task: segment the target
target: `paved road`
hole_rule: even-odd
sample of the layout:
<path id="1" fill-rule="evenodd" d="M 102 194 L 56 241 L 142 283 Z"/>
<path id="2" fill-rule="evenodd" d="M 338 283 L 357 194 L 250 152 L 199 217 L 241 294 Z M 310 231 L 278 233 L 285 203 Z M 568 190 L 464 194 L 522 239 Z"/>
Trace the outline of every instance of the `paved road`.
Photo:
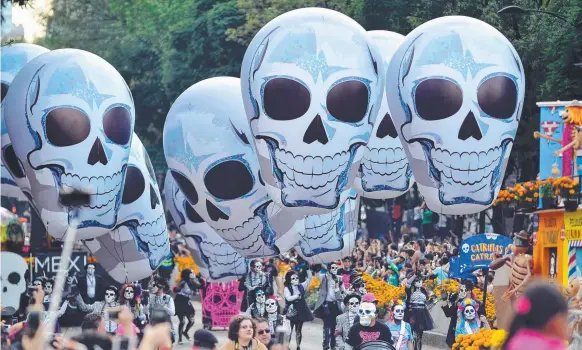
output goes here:
<path id="1" fill-rule="evenodd" d="M 303 329 L 303 333 L 302 348 L 311 350 L 322 349 L 322 338 L 323 332 L 322 327 L 322 323 L 318 318 L 315 321 L 304 324 Z M 189 333 L 191 340 L 195 330 L 202 328 L 201 317 L 201 302 L 194 300 L 192 302 L 196 311 L 195 323 L 192 330 Z M 212 331 L 219 341 L 220 346 L 228 340 L 227 335 L 227 330 L 223 329 L 213 329 Z M 185 342 L 184 344 L 175 344 L 174 349 L 179 350 L 190 350 L 193 344 Z M 65 335 L 71 336 L 78 333 L 80 329 L 68 329 L 65 333 Z M 423 350 L 444 350 L 439 348 L 427 346 L 423 346 Z M 295 340 L 293 336 L 290 349 L 295 350 Z M 173 321 L 176 328 L 178 324 L 178 320 L 174 316 Z"/>

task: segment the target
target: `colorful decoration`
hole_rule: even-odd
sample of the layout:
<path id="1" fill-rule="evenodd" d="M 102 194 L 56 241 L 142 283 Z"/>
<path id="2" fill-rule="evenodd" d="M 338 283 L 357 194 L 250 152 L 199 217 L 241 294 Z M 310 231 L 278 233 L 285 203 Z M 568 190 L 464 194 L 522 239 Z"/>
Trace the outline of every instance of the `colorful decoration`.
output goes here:
<path id="1" fill-rule="evenodd" d="M 452 350 L 487 350 L 485 349 L 497 350 L 501 348 L 507 337 L 507 332 L 503 330 L 483 329 L 471 335 L 459 335 L 456 339 L 452 347 Z"/>
<path id="2" fill-rule="evenodd" d="M 204 317 L 211 319 L 213 327 L 217 327 L 228 328 L 231 318 L 239 313 L 240 308 L 243 296 L 243 292 L 238 290 L 238 281 L 237 281 L 223 283 L 217 282 L 212 282 L 207 284 L 206 288 L 202 289 L 202 305 Z"/>
<path id="3" fill-rule="evenodd" d="M 362 277 L 366 284 L 366 290 L 374 295 L 378 300 L 378 307 L 385 310 L 391 300 L 398 299 L 406 299 L 405 286 L 395 287 L 380 279 L 376 279 L 372 278 L 369 274 L 364 273 Z"/>

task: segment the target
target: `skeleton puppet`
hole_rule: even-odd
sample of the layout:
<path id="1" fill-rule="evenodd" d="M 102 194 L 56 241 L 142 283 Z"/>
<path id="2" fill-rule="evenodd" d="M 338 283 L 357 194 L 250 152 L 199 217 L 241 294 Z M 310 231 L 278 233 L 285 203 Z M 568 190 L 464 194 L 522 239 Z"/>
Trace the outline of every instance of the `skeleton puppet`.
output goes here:
<path id="1" fill-rule="evenodd" d="M 252 136 L 243 109 L 239 79 L 228 77 L 216 77 L 199 82 L 188 89 L 176 100 L 169 112 L 164 128 L 164 152 L 172 175 L 178 186 L 197 214 L 207 223 L 242 256 L 249 258 L 278 255 L 280 250 L 291 248 L 299 238 L 296 233 L 303 221 L 281 212 L 267 195 L 254 148 L 252 144 Z"/>
<path id="2" fill-rule="evenodd" d="M 4 102 L 6 124 L 9 134 L 19 136 L 11 138 L 15 153 L 20 162 L 33 169 L 27 176 L 30 182 L 35 205 L 48 232 L 57 239 L 62 240 L 75 215 L 78 223 L 77 239 L 89 239 L 108 233 L 116 224 L 118 211 L 121 204 L 123 184 L 135 119 L 133 101 L 129 88 L 119 73 L 111 65 L 101 58 L 88 52 L 72 49 L 62 49 L 49 52 L 38 57 L 23 68 L 13 81 Z M 74 209 L 62 205 L 59 200 L 60 188 L 80 190 L 90 193 L 90 203 Z"/>
<path id="3" fill-rule="evenodd" d="M 482 211 L 492 204 L 501 186 L 504 174 L 519 123 L 525 91 L 525 75 L 519 56 L 509 41 L 497 30 L 484 22 L 468 17 L 452 16 L 438 18 L 425 23 L 410 33 L 394 55 L 389 64 L 386 85 L 386 96 L 393 119 L 409 161 L 418 187 L 430 209 L 441 214 L 470 214 Z"/>
<path id="4" fill-rule="evenodd" d="M 1 177 L 2 195 L 11 198 L 15 198 L 19 200 L 28 200 L 32 199 L 29 181 L 27 177 L 27 172 L 24 168 L 24 164 L 20 162 L 15 153 L 7 130 L 3 113 L 4 109 L 2 106 L 1 139 L 2 144 L 1 163 Z M 2 47 L 1 58 L 1 97 L 3 102 L 8 92 L 13 79 L 18 72 L 30 61 L 40 55 L 50 51 L 40 46 L 26 43 L 20 43 L 4 46 Z"/>
<path id="5" fill-rule="evenodd" d="M 495 260 L 491 263 L 490 268 L 495 270 L 507 264 L 511 269 L 511 274 L 508 288 L 501 299 L 505 300 L 510 300 L 515 301 L 523 292 L 532 276 L 533 264 L 532 255 L 526 254 L 530 246 L 529 242 L 530 234 L 523 230 L 514 234 L 514 246 L 512 254 Z"/>
<path id="6" fill-rule="evenodd" d="M 339 208 L 354 181 L 380 105 L 383 85 L 383 62 L 375 59 L 380 56 L 363 28 L 350 18 L 332 10 L 317 8 L 305 8 L 288 12 L 276 18 L 264 26 L 251 41 L 243 59 L 241 79 L 245 110 L 251 126 L 262 172 L 268 193 L 274 201 L 295 212 L 310 214 L 327 212 Z"/>

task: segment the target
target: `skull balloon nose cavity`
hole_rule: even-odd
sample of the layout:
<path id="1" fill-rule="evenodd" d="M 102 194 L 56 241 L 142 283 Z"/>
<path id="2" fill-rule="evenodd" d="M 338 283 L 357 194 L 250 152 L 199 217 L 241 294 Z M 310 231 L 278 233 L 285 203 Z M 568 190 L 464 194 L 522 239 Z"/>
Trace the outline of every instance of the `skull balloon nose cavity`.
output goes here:
<path id="1" fill-rule="evenodd" d="M 322 144 L 327 144 L 329 140 L 327 136 L 326 131 L 321 118 L 318 114 L 310 124 L 307 129 L 304 135 L 303 142 L 310 144 L 316 141 L 320 142 Z"/>
<path id="2" fill-rule="evenodd" d="M 150 197 L 151 209 L 155 209 L 157 205 L 158 203 L 159 205 L 159 201 L 153 186 L 150 183 Z"/>
<path id="3" fill-rule="evenodd" d="M 482 134 L 478 123 L 473 113 L 469 112 L 462 124 L 459 130 L 458 137 L 459 139 L 464 141 L 472 137 L 477 140 L 481 139 L 483 135 Z"/>
<path id="4" fill-rule="evenodd" d="M 210 201 L 206 200 L 206 208 L 209 216 L 211 220 L 215 222 L 221 219 L 225 220 L 229 220 L 229 216 L 227 215 L 218 208 L 213 204 Z"/>
<path id="5" fill-rule="evenodd" d="M 94 165 L 98 163 L 100 163 L 106 166 L 108 162 L 106 154 L 102 144 L 98 137 L 94 143 L 91 149 L 89 154 L 88 161 L 87 161 L 89 165 Z"/>

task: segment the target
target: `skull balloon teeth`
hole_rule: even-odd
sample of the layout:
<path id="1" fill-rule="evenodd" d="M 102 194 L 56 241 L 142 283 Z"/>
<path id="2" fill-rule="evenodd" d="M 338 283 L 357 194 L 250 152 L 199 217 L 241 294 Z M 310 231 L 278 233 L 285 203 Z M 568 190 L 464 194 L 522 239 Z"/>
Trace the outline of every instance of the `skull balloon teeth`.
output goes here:
<path id="1" fill-rule="evenodd" d="M 374 148 L 365 153 L 362 159 L 360 170 L 362 174 L 362 184 L 364 189 L 368 192 L 383 190 L 404 190 L 408 188 L 411 171 L 406 155 L 402 147 L 390 147 L 388 148 Z"/>
<path id="2" fill-rule="evenodd" d="M 63 188 L 76 189 L 82 189 L 88 191 L 92 195 L 96 196 L 97 202 L 84 206 L 93 209 L 99 209 L 108 205 L 113 201 L 117 199 L 121 192 L 123 175 L 122 171 L 119 171 L 110 176 L 103 176 L 81 177 L 76 174 L 67 173 L 62 168 L 52 172 L 53 174 Z"/>
<path id="3" fill-rule="evenodd" d="M 136 240 L 138 248 L 143 252 L 147 254 L 152 269 L 156 269 L 163 259 L 167 258 L 168 243 L 166 223 L 164 213 L 155 220 L 151 222 L 145 222 L 139 223 L 137 219 L 128 220 L 117 226 L 116 231 L 127 229 L 131 233 L 132 237 Z"/>

